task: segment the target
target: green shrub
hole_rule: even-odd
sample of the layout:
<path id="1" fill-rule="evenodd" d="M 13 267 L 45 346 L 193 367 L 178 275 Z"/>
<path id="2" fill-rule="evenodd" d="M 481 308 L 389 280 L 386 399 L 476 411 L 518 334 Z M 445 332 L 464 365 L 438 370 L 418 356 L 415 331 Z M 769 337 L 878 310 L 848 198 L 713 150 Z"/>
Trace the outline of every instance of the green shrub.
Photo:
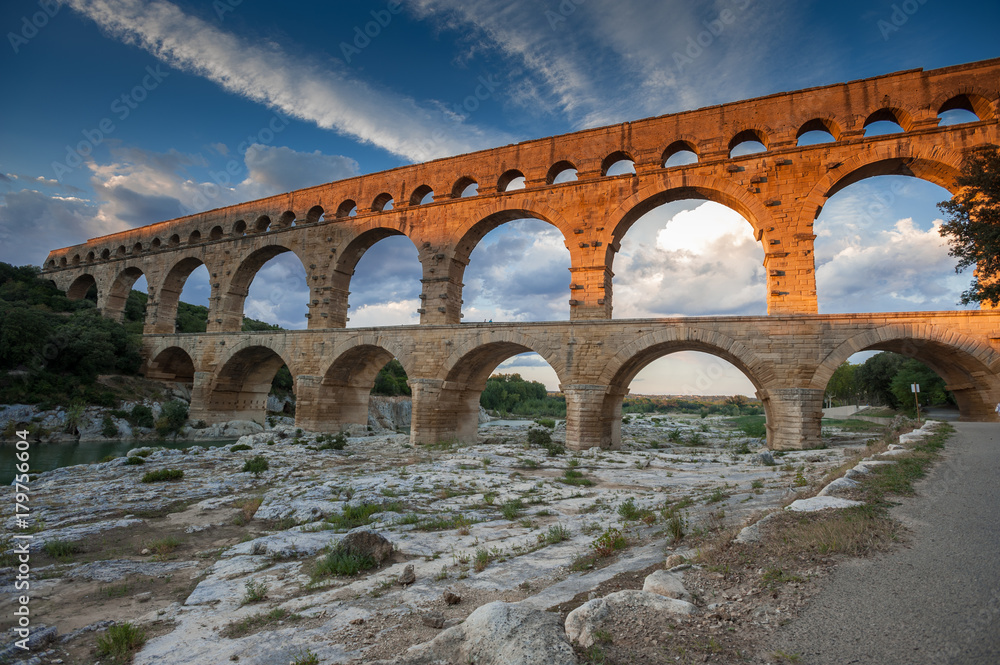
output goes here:
<path id="1" fill-rule="evenodd" d="M 143 483 L 147 483 L 167 481 L 173 481 L 182 479 L 185 471 L 177 469 L 162 469 L 155 471 L 147 472 L 141 480 Z"/>
<path id="2" fill-rule="evenodd" d="M 262 455 L 257 455 L 245 461 L 242 471 L 244 472 L 251 473 L 258 477 L 264 472 L 269 469 L 269 463 L 266 457 Z"/>
<path id="3" fill-rule="evenodd" d="M 556 421 L 554 419 L 540 418 L 533 421 L 537 424 L 543 427 L 550 429 L 554 429 L 556 425 Z"/>
<path id="4" fill-rule="evenodd" d="M 141 404 L 137 404 L 132 409 L 127 419 L 133 427 L 152 428 L 155 426 L 155 422 L 152 411 L 148 406 Z"/>
<path id="5" fill-rule="evenodd" d="M 317 562 L 312 574 L 313 581 L 330 576 L 352 576 L 362 571 L 375 567 L 376 563 L 372 557 L 350 552 L 338 544 L 328 549 L 328 553 Z"/>
<path id="6" fill-rule="evenodd" d="M 507 501 L 502 504 L 500 510 L 505 519 L 509 520 L 513 520 L 517 518 L 523 510 L 524 508 L 523 502 L 519 499 L 513 499 Z"/>
<path id="7" fill-rule="evenodd" d="M 591 546 L 594 550 L 596 555 L 600 557 L 606 557 L 610 556 L 616 551 L 624 549 L 628 546 L 627 540 L 620 530 L 615 528 L 609 528 L 592 542 Z"/>
<path id="8" fill-rule="evenodd" d="M 97 641 L 97 656 L 109 656 L 115 663 L 123 663 L 130 662 L 132 654 L 138 651 L 145 643 L 147 639 L 145 631 L 127 622 L 110 626 L 103 636 L 99 637 Z"/>
<path id="9" fill-rule="evenodd" d="M 318 450 L 343 450 L 347 444 L 347 437 L 342 431 L 318 448 Z"/>
<path id="10" fill-rule="evenodd" d="M 143 465 L 146 460 L 142 457 L 138 455 L 135 455 L 126 457 L 125 465 Z"/>
<path id="11" fill-rule="evenodd" d="M 249 450 L 253 448 L 249 445 L 245 444 L 238 444 L 230 447 L 230 452 L 237 452 Z"/>
<path id="12" fill-rule="evenodd" d="M 188 407 L 183 401 L 175 400 L 164 404 L 161 416 L 156 422 L 155 427 L 157 431 L 161 436 L 176 435 L 183 427 L 187 421 L 188 417 Z"/>
<path id="13" fill-rule="evenodd" d="M 48 541 L 44 544 L 42 549 L 48 556 L 58 559 L 66 559 L 83 551 L 78 542 L 56 539 Z"/>
<path id="14" fill-rule="evenodd" d="M 119 430 L 111 415 L 105 414 L 102 419 L 102 425 L 101 434 L 106 438 L 116 438 L 119 434 Z"/>
<path id="15" fill-rule="evenodd" d="M 247 604 L 260 602 L 266 599 L 269 588 L 267 584 L 263 582 L 255 580 L 247 580 L 245 584 L 245 594 L 243 600 L 243 604 Z"/>
<path id="16" fill-rule="evenodd" d="M 559 524 L 550 525 L 544 538 L 546 543 L 551 544 L 555 544 L 571 538 L 571 532 L 565 527 Z"/>

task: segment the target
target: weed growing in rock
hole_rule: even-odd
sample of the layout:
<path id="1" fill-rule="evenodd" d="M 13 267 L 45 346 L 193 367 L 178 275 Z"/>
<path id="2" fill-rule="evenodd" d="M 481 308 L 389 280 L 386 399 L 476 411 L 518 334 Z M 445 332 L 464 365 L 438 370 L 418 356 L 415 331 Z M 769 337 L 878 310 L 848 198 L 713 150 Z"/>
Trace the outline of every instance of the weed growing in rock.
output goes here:
<path id="1" fill-rule="evenodd" d="M 43 546 L 43 551 L 49 556 L 60 560 L 67 559 L 83 551 L 79 543 L 73 541 L 69 541 L 58 539 L 54 539 L 46 542 Z"/>
<path id="2" fill-rule="evenodd" d="M 342 432 L 339 433 L 331 437 L 326 437 L 324 444 L 318 447 L 318 450 L 343 450 L 347 444 L 347 436 Z M 319 437 L 316 442 L 320 442 Z"/>
<path id="3" fill-rule="evenodd" d="M 263 582 L 255 580 L 247 580 L 245 584 L 245 592 L 243 600 L 243 604 L 247 604 L 260 602 L 266 599 L 269 588 L 267 584 Z"/>
<path id="4" fill-rule="evenodd" d="M 550 429 L 554 429 L 556 425 L 556 421 L 554 419 L 540 418 L 533 421 L 537 424 L 543 427 Z"/>
<path id="5" fill-rule="evenodd" d="M 312 581 L 317 581 L 325 577 L 334 576 L 352 576 L 357 574 L 361 571 L 373 568 L 376 564 L 374 559 L 369 556 L 349 552 L 338 544 L 328 548 L 327 554 L 318 561 L 312 573 Z"/>
<path id="6" fill-rule="evenodd" d="M 269 464 L 268 459 L 261 455 L 257 455 L 245 461 L 242 471 L 253 474 L 257 477 L 269 469 Z"/>
<path id="7" fill-rule="evenodd" d="M 369 503 L 364 503 L 353 506 L 349 505 L 345 506 L 339 515 L 331 515 L 325 520 L 337 530 L 348 530 L 369 524 L 372 515 L 382 512 L 400 512 L 403 506 L 401 502 L 390 502 L 381 504 Z"/>
<path id="8" fill-rule="evenodd" d="M 705 502 L 710 504 L 719 502 L 729 498 L 729 495 L 721 488 L 716 488 L 707 498 Z"/>
<path id="9" fill-rule="evenodd" d="M 634 498 L 630 497 L 618 507 L 618 514 L 625 520 L 630 520 L 634 521 L 643 520 L 647 517 L 652 515 L 652 510 L 645 508 L 637 508 L 634 502 Z"/>
<path id="10" fill-rule="evenodd" d="M 147 472 L 140 481 L 144 483 L 174 481 L 182 479 L 185 471 L 177 469 L 162 469 L 155 471 Z"/>
<path id="11" fill-rule="evenodd" d="M 609 528 L 594 540 L 591 545 L 598 557 L 604 558 L 610 556 L 619 550 L 625 549 L 628 545 L 627 539 L 618 528 Z"/>
<path id="12" fill-rule="evenodd" d="M 516 519 L 524 509 L 524 503 L 519 499 L 513 499 L 505 502 L 500 506 L 501 513 L 505 519 L 512 520 Z"/>
<path id="13" fill-rule="evenodd" d="M 755 489 L 759 489 L 763 488 L 764 484 L 764 482 L 763 481 L 758 479 L 751 482 L 751 488 Z"/>
<path id="14" fill-rule="evenodd" d="M 244 526 L 253 518 L 263 501 L 263 496 L 256 496 L 236 503 L 236 507 L 241 510 L 235 517 L 234 522 L 239 526 Z"/>
<path id="15" fill-rule="evenodd" d="M 317 655 L 311 651 L 307 650 L 304 654 L 300 654 L 288 665 L 319 665 L 320 661 Z"/>
<path id="16" fill-rule="evenodd" d="M 142 465 L 145 463 L 145 459 L 143 457 L 136 455 L 132 456 L 126 458 L 125 465 Z"/>
<path id="17" fill-rule="evenodd" d="M 155 554 L 160 555 L 170 554 L 182 544 L 178 538 L 171 536 L 167 537 L 153 541 L 152 541 L 144 546 Z"/>
<path id="18" fill-rule="evenodd" d="M 476 549 L 473 559 L 473 567 L 476 572 L 480 572 L 487 567 L 491 560 L 489 551 L 484 546 Z"/>
<path id="19" fill-rule="evenodd" d="M 129 594 L 132 590 L 132 587 L 127 581 L 119 585 L 101 586 L 99 590 L 101 594 L 109 598 L 120 598 Z"/>
<path id="20" fill-rule="evenodd" d="M 230 449 L 231 452 L 237 452 L 249 450 L 253 448 L 249 445 L 245 444 L 236 444 L 238 445 L 233 445 Z"/>
<path id="21" fill-rule="evenodd" d="M 559 481 L 566 484 L 574 486 L 590 486 L 594 483 L 581 472 L 573 468 L 568 468 L 564 473 L 563 477 L 559 478 Z"/>
<path id="22" fill-rule="evenodd" d="M 548 544 L 555 544 L 567 540 L 571 537 L 571 533 L 569 529 L 559 524 L 549 526 L 547 533 L 544 536 L 544 541 Z"/>
<path id="23" fill-rule="evenodd" d="M 145 631 L 128 622 L 109 626 L 104 635 L 100 636 L 97 641 L 97 656 L 109 656 L 115 663 L 130 663 L 132 655 L 144 645 L 147 639 Z"/>
<path id="24" fill-rule="evenodd" d="M 238 638 L 260 630 L 279 621 L 289 621 L 301 619 L 300 615 L 290 613 L 287 609 L 277 608 L 267 613 L 253 615 L 227 625 L 220 631 L 220 635 L 227 638 Z"/>

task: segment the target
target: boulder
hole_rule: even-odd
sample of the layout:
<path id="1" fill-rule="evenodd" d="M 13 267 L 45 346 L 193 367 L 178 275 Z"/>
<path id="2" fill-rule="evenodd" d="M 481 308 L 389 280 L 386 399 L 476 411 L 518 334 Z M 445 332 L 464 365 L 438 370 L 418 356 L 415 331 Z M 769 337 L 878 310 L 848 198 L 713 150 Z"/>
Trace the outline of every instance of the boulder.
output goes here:
<path id="1" fill-rule="evenodd" d="M 752 459 L 754 463 L 766 466 L 775 466 L 776 463 L 771 452 L 766 450 L 755 455 Z"/>
<path id="2" fill-rule="evenodd" d="M 407 586 L 414 583 L 416 579 L 413 564 L 407 564 L 404 568 L 403 573 L 399 577 L 397 581 L 401 586 Z M 443 617 L 442 619 L 442 626 L 443 624 Z"/>
<path id="3" fill-rule="evenodd" d="M 694 605 L 686 601 L 665 597 L 648 591 L 624 590 L 604 597 L 591 600 L 574 610 L 567 616 L 565 626 L 566 634 L 569 639 L 585 648 L 592 646 L 595 641 L 594 633 L 612 617 L 627 617 L 643 607 L 659 614 L 669 614 L 688 615 L 693 614 L 698 610 Z"/>
<path id="4" fill-rule="evenodd" d="M 643 591 L 654 593 L 666 597 L 681 600 L 690 601 L 691 597 L 684 587 L 681 574 L 668 572 L 667 570 L 657 570 L 646 577 L 644 582 Z"/>
<path id="5" fill-rule="evenodd" d="M 393 543 L 381 535 L 369 530 L 356 530 L 349 533 L 340 541 L 339 546 L 350 553 L 358 555 L 371 557 L 379 566 L 392 555 Z"/>
<path id="6" fill-rule="evenodd" d="M 478 608 L 461 624 L 446 629 L 431 641 L 412 647 L 405 653 L 392 660 L 377 661 L 377 665 L 436 665 L 440 663 L 475 663 L 479 665 L 574 665 L 578 662 L 561 626 L 556 614 L 521 605 L 495 601 Z"/>
<path id="7" fill-rule="evenodd" d="M 786 510 L 797 512 L 813 512 L 828 509 L 837 509 L 863 505 L 863 502 L 836 497 L 828 496 L 817 496 L 815 497 L 796 500 L 786 507 Z"/>

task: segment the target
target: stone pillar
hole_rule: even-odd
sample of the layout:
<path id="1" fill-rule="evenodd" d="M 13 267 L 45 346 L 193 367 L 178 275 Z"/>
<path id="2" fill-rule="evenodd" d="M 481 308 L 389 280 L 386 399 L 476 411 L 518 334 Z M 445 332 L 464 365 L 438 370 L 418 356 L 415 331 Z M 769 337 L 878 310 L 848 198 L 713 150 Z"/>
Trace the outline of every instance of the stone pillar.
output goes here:
<path id="1" fill-rule="evenodd" d="M 421 277 L 422 291 L 420 298 L 421 302 L 419 310 L 421 324 L 432 325 L 446 325 L 462 323 L 462 290 L 464 285 L 461 280 L 465 267 L 464 263 L 441 252 L 430 253 L 433 248 L 428 248 L 427 251 L 421 252 L 422 278 Z"/>
<path id="2" fill-rule="evenodd" d="M 363 387 L 347 385 L 336 385 L 324 384 L 322 376 L 301 375 L 296 378 L 296 426 L 308 431 L 331 433 L 343 431 L 365 432 L 368 424 L 368 407 L 370 396 L 370 390 Z"/>
<path id="3" fill-rule="evenodd" d="M 625 393 L 611 393 L 608 386 L 587 384 L 575 384 L 560 387 L 566 398 L 567 408 L 566 435 L 566 448 L 573 450 L 583 450 L 595 447 L 607 449 L 621 447 L 621 403 Z"/>
<path id="4" fill-rule="evenodd" d="M 769 448 L 775 450 L 796 450 L 822 447 L 821 432 L 822 409 L 824 390 L 797 388 L 783 388 L 758 392 L 758 397 L 764 402 L 767 420 L 767 443 Z"/>
<path id="5" fill-rule="evenodd" d="M 595 266 L 574 267 L 570 269 L 571 274 L 570 295 L 570 320 L 574 321 L 583 320 L 606 320 L 612 318 L 612 286 L 613 272 L 604 264 Z"/>
<path id="6" fill-rule="evenodd" d="M 191 392 L 191 400 L 189 408 L 189 419 L 193 421 L 202 420 L 210 424 L 225 422 L 227 419 L 216 413 L 211 407 L 211 398 L 213 386 L 213 372 L 195 371 Z"/>
<path id="7" fill-rule="evenodd" d="M 345 328 L 348 319 L 347 314 L 349 291 L 331 286 L 312 286 L 310 292 L 310 300 L 308 304 L 307 323 L 308 330 L 335 328 Z"/>
<path id="8" fill-rule="evenodd" d="M 468 389 L 466 385 L 435 379 L 417 379 L 409 378 L 412 395 L 411 439 L 412 445 L 425 445 L 448 441 L 475 442 L 478 431 L 479 403 L 480 391 Z"/>
<path id="9" fill-rule="evenodd" d="M 1000 379 L 995 376 L 988 376 L 984 373 L 977 373 L 976 382 L 950 383 L 944 387 L 953 393 L 960 412 L 960 421 L 986 422 L 997 422 L 1000 418 L 995 410 L 997 404 L 1000 400 Z"/>
<path id="10" fill-rule="evenodd" d="M 776 212 L 774 218 L 777 224 L 761 230 L 759 238 L 763 244 L 765 253 L 764 266 L 767 272 L 768 288 L 767 294 L 768 314 L 814 314 L 818 312 L 815 275 L 814 241 L 816 237 L 812 232 L 812 219 L 806 224 L 798 225 L 786 216 Z M 774 199 L 776 205 L 781 203 Z"/>

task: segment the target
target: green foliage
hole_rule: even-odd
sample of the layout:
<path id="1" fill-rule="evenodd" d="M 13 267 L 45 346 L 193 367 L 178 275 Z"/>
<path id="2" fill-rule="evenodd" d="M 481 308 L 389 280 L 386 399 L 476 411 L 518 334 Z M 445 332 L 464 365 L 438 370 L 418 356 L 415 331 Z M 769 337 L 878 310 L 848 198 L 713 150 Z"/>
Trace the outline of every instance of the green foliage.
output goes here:
<path id="1" fill-rule="evenodd" d="M 402 505 L 399 501 L 379 504 L 375 503 L 363 503 L 356 505 L 346 505 L 340 514 L 327 517 L 326 521 L 339 530 L 348 530 L 369 524 L 372 515 L 383 512 L 398 512 L 402 509 Z"/>
<path id="2" fill-rule="evenodd" d="M 828 382 L 824 395 L 828 398 L 850 404 L 856 403 L 858 395 L 858 385 L 856 374 L 859 366 L 846 362 L 838 367 Z"/>
<path id="3" fill-rule="evenodd" d="M 342 432 L 340 432 L 334 436 L 329 437 L 327 441 L 317 448 L 319 450 L 343 450 L 347 444 L 347 436 Z"/>
<path id="4" fill-rule="evenodd" d="M 949 401 L 950 396 L 945 387 L 945 382 L 938 375 L 925 365 L 913 359 L 904 362 L 892 380 L 890 386 L 892 393 L 903 410 L 910 414 L 915 414 L 914 396 L 911 390 L 911 384 L 916 383 L 920 385 L 919 401 L 922 406 L 940 404 Z"/>
<path id="5" fill-rule="evenodd" d="M 244 472 L 251 473 L 259 477 L 261 474 L 269 469 L 269 463 L 266 457 L 262 455 L 257 455 L 246 460 L 242 470 Z"/>
<path id="6" fill-rule="evenodd" d="M 954 403 L 954 397 L 945 388 L 945 382 L 934 372 L 918 360 L 889 352 L 883 352 L 872 357 L 858 367 L 855 373 L 859 391 L 867 396 L 872 403 L 880 403 L 895 409 L 903 409 L 912 415 L 915 410 L 913 395 L 910 390 L 910 383 L 919 383 L 921 388 L 920 399 L 922 405 L 931 405 L 945 403 Z"/>
<path id="7" fill-rule="evenodd" d="M 544 416 L 565 417 L 566 409 L 565 398 L 561 396 L 549 396 L 544 384 L 536 381 L 526 381 L 518 374 L 497 374 L 489 378 L 481 395 L 480 404 L 486 409 L 509 414 L 532 416 Z"/>
<path id="8" fill-rule="evenodd" d="M 102 419 L 102 425 L 101 434 L 106 438 L 116 438 L 119 434 L 119 430 L 113 419 L 109 414 L 105 414 Z"/>
<path id="9" fill-rule="evenodd" d="M 703 417 L 710 415 L 721 415 L 732 416 L 761 414 L 764 410 L 759 400 L 752 400 L 742 395 L 737 395 L 723 398 L 713 397 L 678 397 L 656 396 L 629 396 L 624 399 L 622 409 L 624 413 L 652 413 L 669 411 L 687 413 L 696 413 Z"/>
<path id="10" fill-rule="evenodd" d="M 523 502 L 519 499 L 512 499 L 501 504 L 500 510 L 504 518 L 508 520 L 513 520 L 517 518 L 524 509 Z"/>
<path id="11" fill-rule="evenodd" d="M 102 657 L 106 656 L 112 659 L 112 663 L 119 663 L 123 664 L 131 661 L 131 656 L 145 644 L 147 637 L 144 630 L 128 622 L 109 626 L 104 635 L 100 636 L 97 641 L 97 655 Z"/>
<path id="12" fill-rule="evenodd" d="M 327 554 L 318 561 L 312 573 L 312 577 L 314 581 L 331 576 L 353 576 L 364 570 L 375 567 L 376 563 L 372 557 L 349 551 L 338 543 L 338 544 L 329 548 Z"/>
<path id="13" fill-rule="evenodd" d="M 894 408 L 898 407 L 899 403 L 891 388 L 892 381 L 905 361 L 904 357 L 894 353 L 883 352 L 871 357 L 856 370 L 856 377 L 860 391 L 866 395 L 870 401 L 886 405 Z"/>
<path id="14" fill-rule="evenodd" d="M 598 557 L 606 557 L 610 556 L 619 550 L 625 549 L 628 545 L 627 539 L 618 528 L 609 528 L 594 540 L 591 545 Z"/>
<path id="15" fill-rule="evenodd" d="M 556 456 L 565 453 L 565 446 L 553 441 L 550 431 L 546 429 L 530 428 L 527 433 L 527 440 L 530 445 L 537 445 L 547 450 L 549 456 Z"/>
<path id="16" fill-rule="evenodd" d="M 126 465 L 141 465 L 145 464 L 145 459 L 138 455 L 134 455 L 126 457 Z"/>
<path id="17" fill-rule="evenodd" d="M 188 415 L 188 406 L 183 402 L 178 400 L 174 400 L 163 405 L 161 416 L 155 423 L 156 431 L 162 436 L 166 436 L 178 433 L 183 427 L 187 421 Z"/>
<path id="18" fill-rule="evenodd" d="M 407 382 L 407 375 L 401 363 L 397 359 L 392 359 L 377 374 L 371 394 L 388 396 L 411 395 L 411 390 Z"/>
<path id="19" fill-rule="evenodd" d="M 950 201 L 940 203 L 938 208 L 949 217 L 940 228 L 940 233 L 950 244 L 949 254 L 958 259 L 957 271 L 972 267 L 974 271 L 973 281 L 969 289 L 962 293 L 960 303 L 965 304 L 983 302 L 996 306 L 1000 301 L 1000 221 L 1000 149 L 991 145 L 971 152 L 966 156 L 961 173 L 956 179 L 956 193 Z"/>
<path id="20" fill-rule="evenodd" d="M 58 539 L 54 539 L 46 542 L 43 546 L 43 551 L 50 557 L 61 560 L 70 558 L 74 555 L 82 552 L 82 548 L 77 542 Z"/>
<path id="21" fill-rule="evenodd" d="M 255 580 L 247 580 L 245 584 L 245 592 L 243 600 L 243 604 L 247 604 L 260 602 L 266 599 L 269 588 L 267 584 L 263 582 Z"/>
<path id="22" fill-rule="evenodd" d="M 245 444 L 238 444 L 230 447 L 230 452 L 238 452 L 242 451 L 251 450 L 252 446 Z"/>
<path id="23" fill-rule="evenodd" d="M 559 524 L 550 525 L 544 539 L 547 544 L 555 544 L 569 539 L 572 535 L 569 529 Z"/>
<path id="24" fill-rule="evenodd" d="M 155 424 L 152 411 L 148 406 L 141 404 L 136 404 L 132 409 L 127 419 L 133 427 L 153 428 Z"/>
<path id="25" fill-rule="evenodd" d="M 155 471 L 147 472 L 140 481 L 146 483 L 170 481 L 173 481 L 182 479 L 185 471 L 177 469 L 162 469 Z"/>
<path id="26" fill-rule="evenodd" d="M 630 497 L 618 507 L 618 514 L 625 520 L 630 520 L 635 521 L 642 520 L 653 514 L 649 508 L 639 508 L 635 505 L 633 497 Z"/>

